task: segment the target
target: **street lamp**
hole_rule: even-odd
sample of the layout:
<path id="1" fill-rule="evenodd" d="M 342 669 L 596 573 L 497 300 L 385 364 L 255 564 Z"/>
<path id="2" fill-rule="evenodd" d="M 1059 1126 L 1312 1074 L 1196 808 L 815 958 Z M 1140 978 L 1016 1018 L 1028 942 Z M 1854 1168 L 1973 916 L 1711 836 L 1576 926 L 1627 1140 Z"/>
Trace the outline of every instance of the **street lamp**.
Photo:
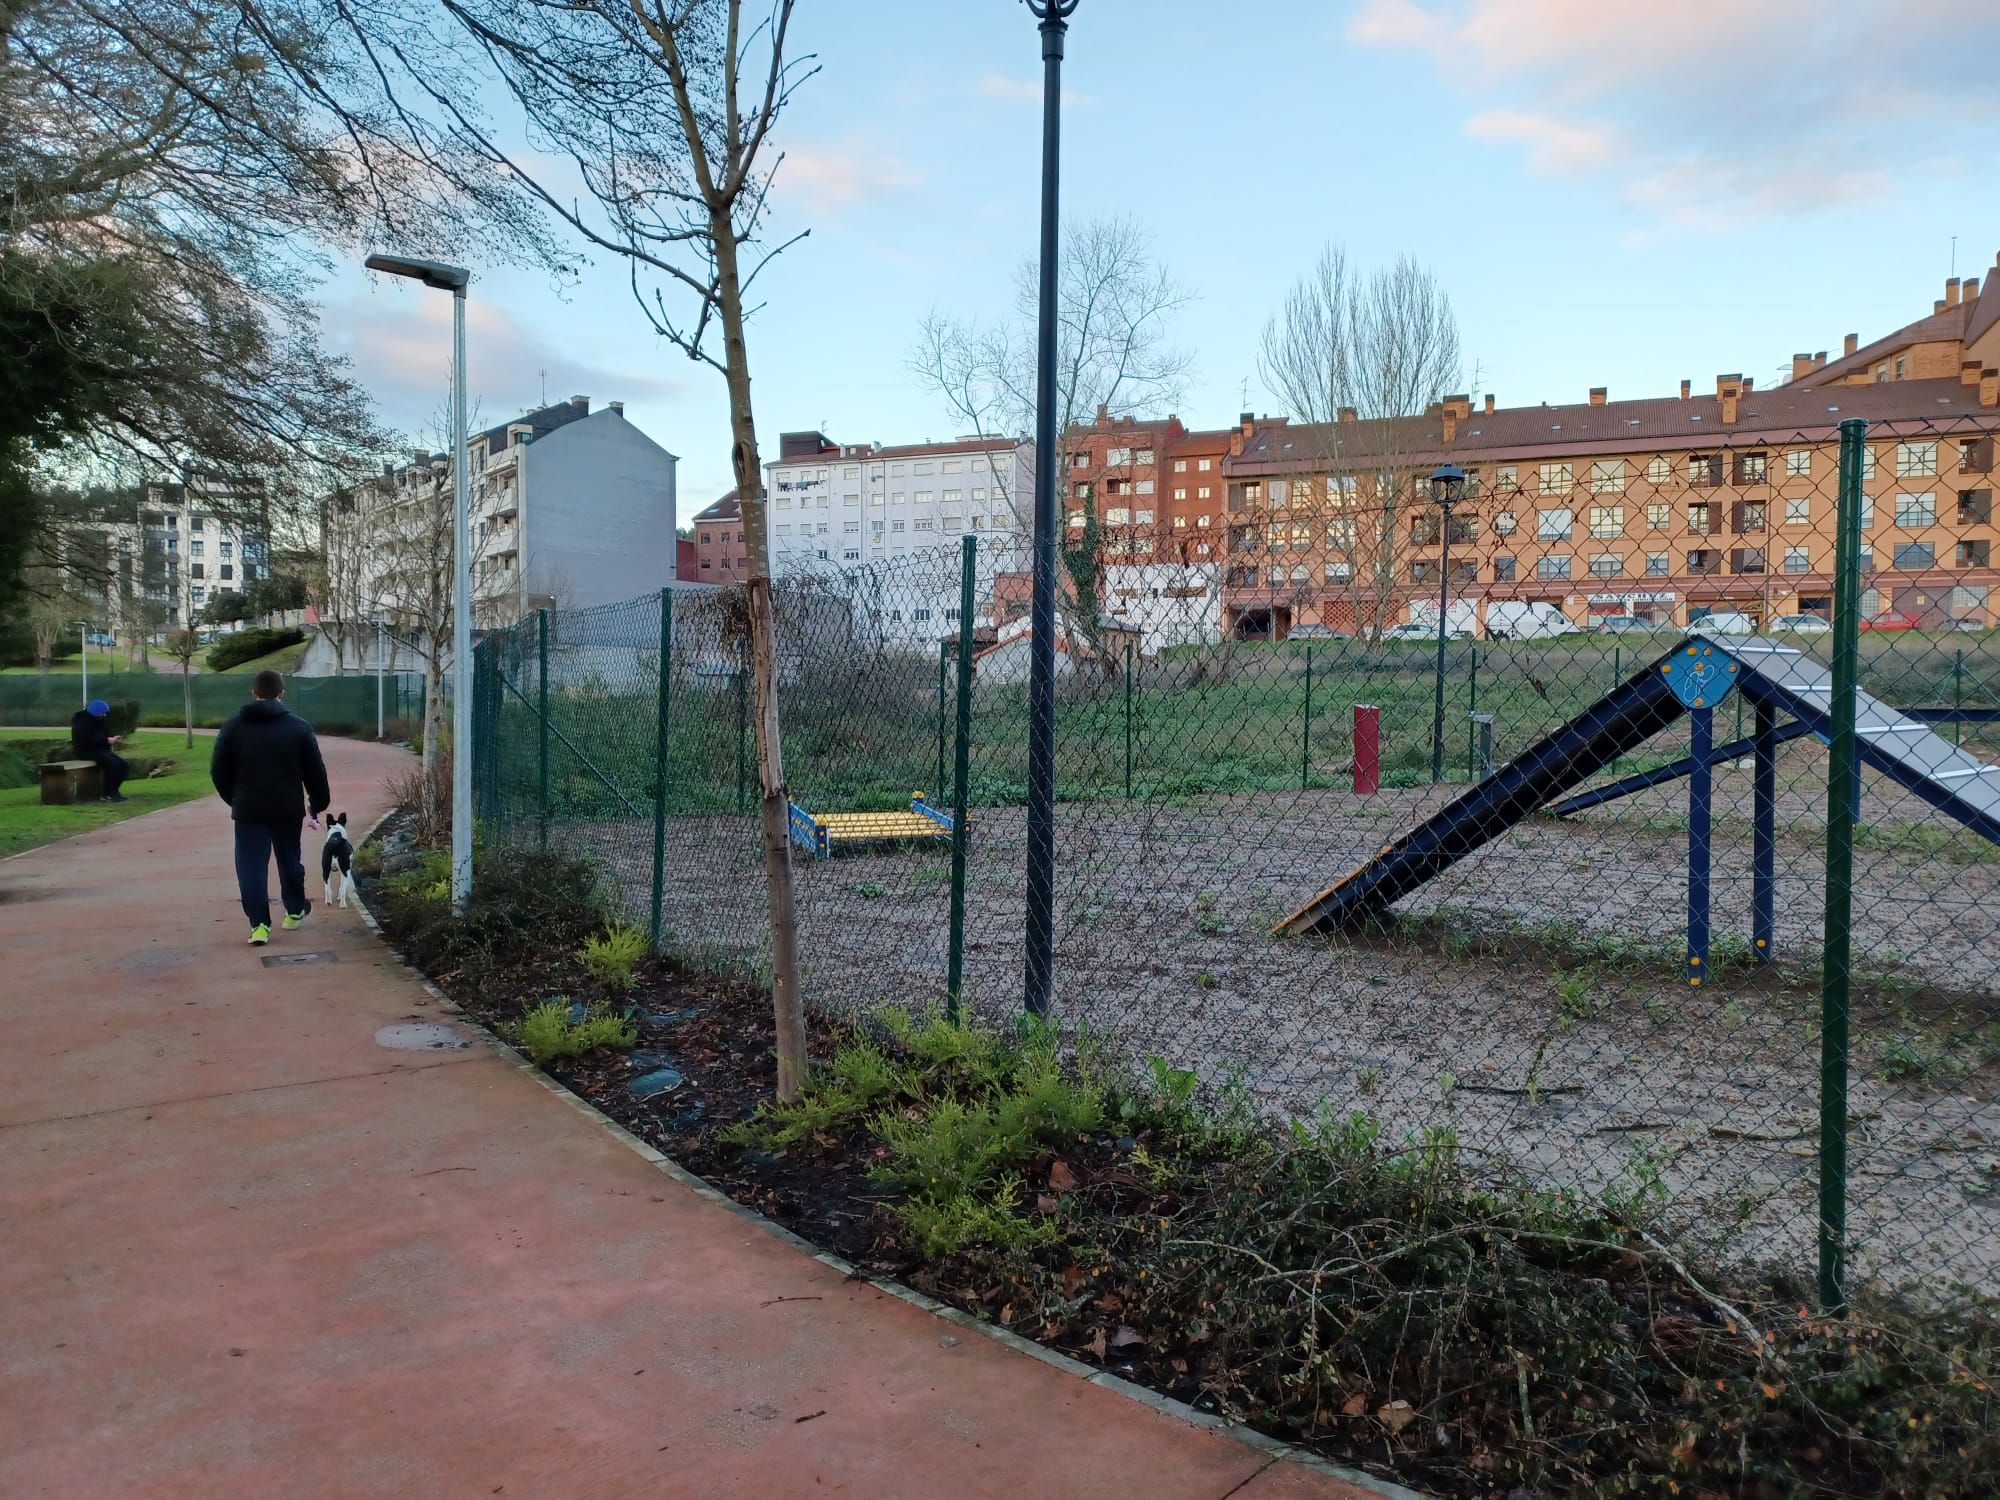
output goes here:
<path id="1" fill-rule="evenodd" d="M 1056 384 L 1061 72 L 1068 18 L 1079 0 L 1023 0 L 1039 23 L 1044 65 L 1043 144 L 1037 349 L 1036 459 L 1033 511 L 1027 808 L 1025 1009 L 1035 1017 L 1047 1016 L 1051 1004 L 1053 969 L 1055 750 L 1054 655 L 1057 548 L 1057 389 Z"/>
<path id="2" fill-rule="evenodd" d="M 367 269 L 419 281 L 428 288 L 450 291 L 453 297 L 454 337 L 452 409 L 454 496 L 454 561 L 452 674 L 453 716 L 451 853 L 450 893 L 453 912 L 462 914 L 472 890 L 471 738 L 471 623 L 465 347 L 465 303 L 470 274 L 467 269 L 443 263 L 373 253 L 364 261 Z"/>
<path id="3" fill-rule="evenodd" d="M 1444 763 L 1444 696 L 1446 643 L 1448 630 L 1447 613 L 1449 594 L 1449 538 L 1453 508 L 1464 499 L 1466 475 L 1459 466 L 1444 463 L 1434 470 L 1429 480 L 1432 499 L 1440 512 L 1440 572 L 1433 736 L 1432 781 L 1434 786 L 1441 783 Z"/>
<path id="4" fill-rule="evenodd" d="M 378 722 L 377 738 L 379 743 L 385 736 L 385 635 L 386 623 L 384 617 L 378 614 L 374 622 L 376 630 L 377 661 L 376 665 Z"/>
<path id="5" fill-rule="evenodd" d="M 83 705 L 87 707 L 90 701 L 88 670 L 88 641 L 89 621 L 79 621 L 80 667 Z"/>

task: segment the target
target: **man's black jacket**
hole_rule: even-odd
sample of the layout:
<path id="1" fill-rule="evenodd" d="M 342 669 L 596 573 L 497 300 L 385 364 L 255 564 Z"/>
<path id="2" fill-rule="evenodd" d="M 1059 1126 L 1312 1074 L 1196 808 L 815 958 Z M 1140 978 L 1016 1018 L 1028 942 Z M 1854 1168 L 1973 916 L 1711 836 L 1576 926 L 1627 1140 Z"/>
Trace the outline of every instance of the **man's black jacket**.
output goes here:
<path id="1" fill-rule="evenodd" d="M 315 816 L 328 808 L 331 799 L 326 771 L 312 727 L 278 700 L 253 700 L 223 726 L 217 737 L 211 760 L 211 777 L 218 794 L 230 804 L 236 821 L 277 823 L 301 820 L 306 800 Z"/>

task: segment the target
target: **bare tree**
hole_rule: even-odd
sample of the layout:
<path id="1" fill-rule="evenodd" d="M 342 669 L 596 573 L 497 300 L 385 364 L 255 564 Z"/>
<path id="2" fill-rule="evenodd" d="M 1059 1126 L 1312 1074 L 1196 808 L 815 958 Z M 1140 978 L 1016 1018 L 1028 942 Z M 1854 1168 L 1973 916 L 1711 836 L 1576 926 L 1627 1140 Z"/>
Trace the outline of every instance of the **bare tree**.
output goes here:
<path id="1" fill-rule="evenodd" d="M 723 377 L 729 393 L 734 471 L 747 543 L 749 631 L 762 802 L 761 829 L 772 926 L 772 963 L 779 1098 L 794 1098 L 805 1081 L 806 1053 L 779 707 L 766 503 L 753 407 L 746 323 L 757 308 L 746 300 L 761 270 L 795 239 L 773 244 L 764 239 L 767 204 L 781 156 L 772 143 L 773 130 L 796 88 L 817 68 L 787 52 L 795 0 L 443 0 L 444 9 L 485 53 L 524 110 L 532 143 L 559 161 L 562 179 L 486 134 L 477 137 L 484 156 L 585 244 L 622 260 L 637 303 L 658 333 Z M 457 78 L 425 78 L 431 104 L 465 125 Z"/>
<path id="2" fill-rule="evenodd" d="M 1263 384 L 1294 418 L 1290 433 L 1299 472 L 1266 481 L 1261 492 L 1230 515 L 1232 556 L 1260 550 L 1308 553 L 1322 559 L 1326 585 L 1349 600 L 1357 629 L 1374 638 L 1387 626 L 1398 594 L 1400 565 L 1413 539 L 1422 545 L 1427 488 L 1415 460 L 1436 446 L 1436 411 L 1464 374 L 1459 333 L 1449 299 L 1436 277 L 1409 257 L 1366 275 L 1352 270 L 1343 249 L 1329 244 L 1265 326 L 1260 354 Z"/>
<path id="3" fill-rule="evenodd" d="M 1068 224 L 1063 235 L 1057 317 L 1056 389 L 1058 442 L 1101 409 L 1114 417 L 1171 407 L 1180 400 L 1192 357 L 1169 340 L 1173 319 L 1193 295 L 1154 259 L 1150 240 L 1133 220 L 1119 218 Z M 1039 267 L 1032 258 L 1019 264 L 1009 316 L 988 324 L 933 310 L 924 320 L 906 363 L 970 432 L 1021 435 L 1034 431 Z M 1094 495 L 1086 499 L 1078 536 L 1064 535 L 1061 609 L 1071 628 L 1102 656 L 1099 526 Z M 1018 483 L 1009 492 L 1017 528 L 1032 532 L 1032 490 Z M 1055 463 L 1059 490 L 1065 468 L 1060 454 L 1035 456 L 1036 464 Z"/>
<path id="4" fill-rule="evenodd" d="M 183 683 L 183 692 L 186 744 L 190 748 L 194 745 L 193 724 L 192 662 L 202 649 L 199 633 L 190 626 L 173 631 L 166 637 L 163 648 L 168 657 L 179 664 Z"/>

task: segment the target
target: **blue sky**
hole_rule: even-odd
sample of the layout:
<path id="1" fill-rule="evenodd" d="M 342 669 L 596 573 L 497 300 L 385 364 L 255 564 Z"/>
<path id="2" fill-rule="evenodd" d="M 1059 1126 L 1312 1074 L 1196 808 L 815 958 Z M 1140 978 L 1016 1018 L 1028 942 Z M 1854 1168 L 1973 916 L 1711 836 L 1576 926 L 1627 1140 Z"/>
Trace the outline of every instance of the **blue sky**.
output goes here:
<path id="1" fill-rule="evenodd" d="M 1834 350 L 1849 330 L 1867 340 L 1929 309 L 1950 269 L 1985 276 L 2000 248 L 2000 12 L 1989 0 L 1402 0 L 1083 0 L 1069 36 L 1064 151 L 1065 213 L 1131 216 L 1196 298 L 1173 330 L 1196 359 L 1183 419 L 1222 426 L 1244 407 L 1274 410 L 1256 375 L 1261 325 L 1327 240 L 1364 268 L 1412 253 L 1436 270 L 1452 296 L 1477 382 L 1504 404 L 1658 394 L 1732 370 L 1773 381 L 1793 351 Z M 774 230 L 813 232 L 766 273 L 750 346 L 760 436 L 770 456 L 779 431 L 820 426 L 841 440 L 897 442 L 952 435 L 953 420 L 904 367 L 918 323 L 932 307 L 987 318 L 1005 309 L 1014 266 L 1035 247 L 1039 160 L 1039 50 L 1032 19 L 1018 0 L 802 0 L 796 38 L 821 64 L 786 116 Z M 575 392 L 627 402 L 627 415 L 680 456 L 682 520 L 729 486 L 726 396 L 720 378 L 656 338 L 632 307 L 622 267 L 600 260 L 567 292 L 530 273 L 482 267 L 471 320 L 471 387 L 487 422 Z M 344 272 L 326 286 L 327 329 L 398 428 L 425 429 L 445 387 L 447 300 Z"/>

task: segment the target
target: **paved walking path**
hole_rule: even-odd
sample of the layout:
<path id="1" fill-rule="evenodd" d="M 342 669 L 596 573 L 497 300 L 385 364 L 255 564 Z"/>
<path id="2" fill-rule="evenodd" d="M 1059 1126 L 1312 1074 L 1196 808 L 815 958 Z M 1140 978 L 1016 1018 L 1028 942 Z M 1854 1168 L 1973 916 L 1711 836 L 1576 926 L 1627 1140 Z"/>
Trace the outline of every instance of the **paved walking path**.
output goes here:
<path id="1" fill-rule="evenodd" d="M 375 1041 L 378 1027 L 434 1016 L 436 1006 L 351 912 L 317 912 L 301 932 L 274 935 L 270 959 L 317 952 L 334 961 L 269 967 L 244 944 L 221 805 L 204 801 L 161 812 L 0 862 L 0 1034 L 8 1043 L 0 1118 L 0 1497 L 113 1497 L 488 1497 L 952 1497 L 1146 1496 L 1148 1500 L 1329 1500 L 1363 1493 L 970 1334 L 832 1270 L 674 1181 L 482 1044 L 456 1051 L 394 1052 Z M 337 802 L 367 827 L 401 753 L 367 743 L 326 742 Z"/>

